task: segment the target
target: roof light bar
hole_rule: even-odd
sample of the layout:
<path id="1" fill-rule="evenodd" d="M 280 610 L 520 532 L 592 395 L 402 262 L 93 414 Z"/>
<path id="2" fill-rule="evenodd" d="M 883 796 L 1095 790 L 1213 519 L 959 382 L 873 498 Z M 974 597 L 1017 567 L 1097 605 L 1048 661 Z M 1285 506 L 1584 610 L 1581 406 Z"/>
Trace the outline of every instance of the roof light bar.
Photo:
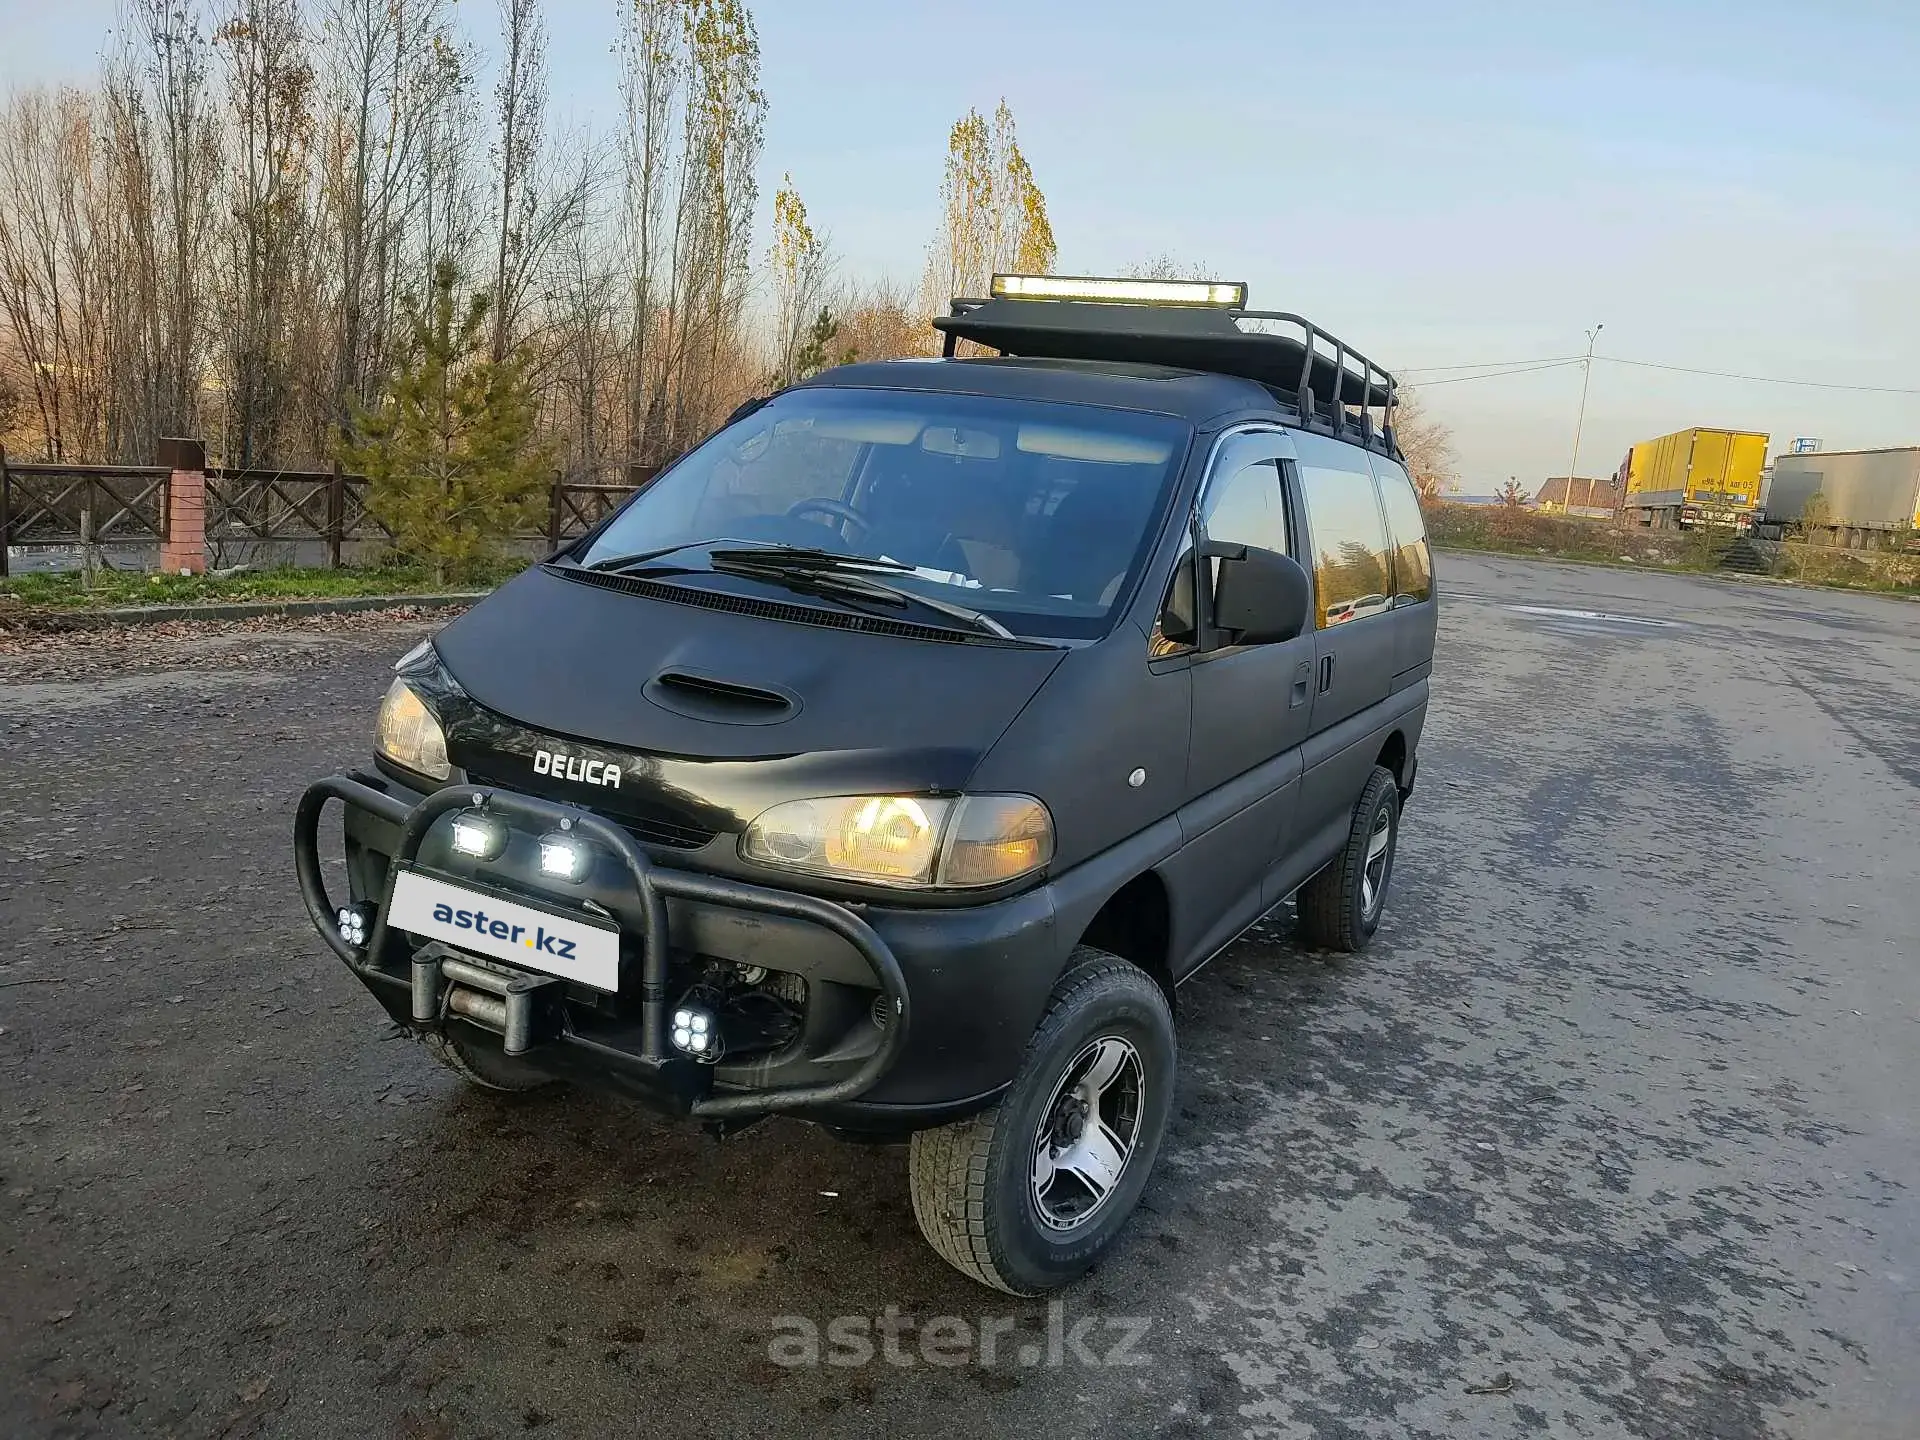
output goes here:
<path id="1" fill-rule="evenodd" d="M 994 274 L 991 280 L 991 297 L 997 299 L 1065 300 L 1131 304 L 1244 308 L 1247 297 L 1247 285 L 1236 282 L 1053 276 L 1045 275 Z"/>

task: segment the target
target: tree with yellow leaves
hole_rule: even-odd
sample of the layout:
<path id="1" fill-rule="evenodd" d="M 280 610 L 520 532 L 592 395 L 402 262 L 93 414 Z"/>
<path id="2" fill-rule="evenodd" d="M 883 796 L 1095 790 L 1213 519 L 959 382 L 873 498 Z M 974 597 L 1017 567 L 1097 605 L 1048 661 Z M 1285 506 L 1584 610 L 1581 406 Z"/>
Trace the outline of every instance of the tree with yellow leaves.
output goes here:
<path id="1" fill-rule="evenodd" d="M 789 172 L 774 197 L 774 237 L 769 256 L 773 282 L 776 330 L 776 381 L 782 387 L 799 378 L 801 356 L 819 329 L 819 316 L 825 314 L 826 287 L 832 266 L 827 238 L 811 228 L 805 206 Z"/>
<path id="2" fill-rule="evenodd" d="M 943 216 L 939 232 L 930 246 L 922 293 L 922 311 L 929 315 L 943 312 L 951 296 L 984 295 L 993 272 L 1045 272 L 1053 266 L 1057 250 L 1042 192 L 1019 145 L 1013 114 L 1003 98 L 990 121 L 973 109 L 952 127 L 942 189 Z"/>

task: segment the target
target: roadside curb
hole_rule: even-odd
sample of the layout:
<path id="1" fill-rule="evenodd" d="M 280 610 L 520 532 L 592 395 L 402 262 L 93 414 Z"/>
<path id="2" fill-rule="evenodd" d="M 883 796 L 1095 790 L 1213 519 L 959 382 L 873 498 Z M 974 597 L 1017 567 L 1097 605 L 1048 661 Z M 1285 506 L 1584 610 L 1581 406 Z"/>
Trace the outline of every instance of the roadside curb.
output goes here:
<path id="1" fill-rule="evenodd" d="M 0 627 L 40 633 L 57 633 L 139 626 L 187 620 L 238 620 L 356 613 L 396 609 L 441 609 L 471 605 L 487 591 L 414 595 L 392 595 L 143 606 L 90 610 L 66 610 L 23 607 L 16 612 L 0 608 Z"/>

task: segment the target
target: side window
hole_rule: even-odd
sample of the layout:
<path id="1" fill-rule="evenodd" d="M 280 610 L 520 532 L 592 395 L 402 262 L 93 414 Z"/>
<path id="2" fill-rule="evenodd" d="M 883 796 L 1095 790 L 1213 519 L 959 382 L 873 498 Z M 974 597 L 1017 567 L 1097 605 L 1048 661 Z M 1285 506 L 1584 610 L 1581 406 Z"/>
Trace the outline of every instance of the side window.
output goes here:
<path id="1" fill-rule="evenodd" d="M 1307 511 L 1317 603 L 1317 622 L 1323 629 L 1388 611 L 1393 603 L 1389 540 L 1374 480 L 1362 450 L 1320 437 L 1302 435 L 1296 438 L 1303 495 Z"/>
<path id="2" fill-rule="evenodd" d="M 1235 465 L 1229 453 L 1224 467 L 1211 475 L 1201 499 L 1199 517 L 1207 541 L 1264 548 L 1283 554 L 1289 553 L 1289 534 L 1278 463 L 1270 458 Z M 1150 659 L 1190 652 L 1197 645 L 1197 556 L 1189 539 L 1172 574 L 1168 594 L 1149 642 Z M 1218 575 L 1207 573 L 1209 592 Z"/>
<path id="3" fill-rule="evenodd" d="M 1419 603 L 1432 596 L 1432 562 L 1423 518 L 1414 488 L 1403 466 L 1374 455 L 1371 459 L 1377 475 L 1393 545 L 1394 602 L 1396 606 Z"/>
<path id="4" fill-rule="evenodd" d="M 1149 638 L 1148 654 L 1150 659 L 1159 659 L 1188 653 L 1197 647 L 1197 606 L 1195 586 L 1195 552 L 1190 536 L 1184 544 L 1169 581 L 1168 591 Z"/>
<path id="5" fill-rule="evenodd" d="M 1247 464 L 1212 481 L 1201 505 L 1202 526 L 1209 541 L 1254 546 L 1286 555 L 1289 551 L 1289 539 L 1278 465 L 1276 460 L 1266 459 Z"/>

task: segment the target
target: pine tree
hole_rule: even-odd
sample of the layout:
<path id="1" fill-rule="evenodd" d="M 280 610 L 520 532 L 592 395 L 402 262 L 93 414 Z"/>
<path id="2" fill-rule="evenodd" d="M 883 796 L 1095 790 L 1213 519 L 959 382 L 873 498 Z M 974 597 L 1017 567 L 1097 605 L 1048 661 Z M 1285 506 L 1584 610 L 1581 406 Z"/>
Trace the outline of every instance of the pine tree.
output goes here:
<path id="1" fill-rule="evenodd" d="M 490 296 L 473 293 L 462 310 L 455 299 L 458 271 L 449 260 L 437 264 L 425 303 L 409 306 L 406 352 L 377 412 L 357 412 L 353 437 L 341 446 L 342 463 L 369 477 L 368 507 L 392 531 L 396 550 L 404 558 L 431 565 L 437 583 L 498 555 L 501 541 L 534 521 L 538 498 L 548 485 L 548 459 L 533 440 L 537 407 L 518 358 L 488 359 Z"/>
<path id="2" fill-rule="evenodd" d="M 829 307 L 822 307 L 806 334 L 806 338 L 795 356 L 793 367 L 793 379 L 807 379 L 832 364 L 830 347 L 838 334 L 838 324 Z"/>

